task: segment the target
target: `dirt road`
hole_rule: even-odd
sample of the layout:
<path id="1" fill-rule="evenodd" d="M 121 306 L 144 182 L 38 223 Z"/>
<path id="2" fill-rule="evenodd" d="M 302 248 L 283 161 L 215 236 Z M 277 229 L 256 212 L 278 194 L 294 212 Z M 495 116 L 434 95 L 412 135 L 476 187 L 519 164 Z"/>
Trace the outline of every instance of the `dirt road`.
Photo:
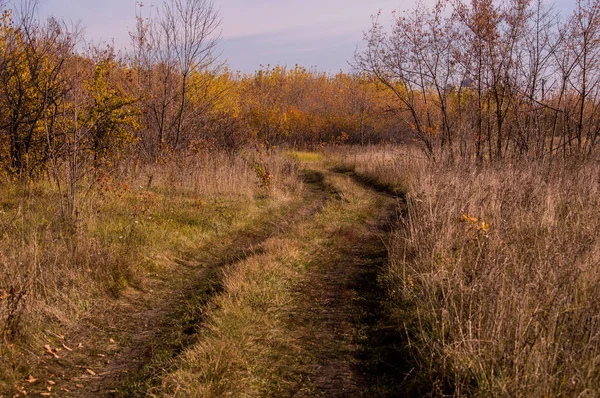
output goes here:
<path id="1" fill-rule="evenodd" d="M 379 192 L 355 176 L 327 170 L 319 165 L 309 165 L 304 172 L 305 192 L 301 202 L 289 208 L 285 215 L 275 215 L 264 222 L 224 237 L 220 244 L 205 248 L 201 256 L 178 261 L 168 272 L 147 279 L 143 289 L 130 289 L 108 309 L 91 313 L 77 328 L 55 338 L 51 345 L 65 347 L 55 356 L 46 355 L 36 368 L 36 376 L 54 382 L 37 392 L 54 396 L 96 396 L 200 395 L 169 379 L 171 373 L 182 374 L 180 368 L 207 366 L 203 364 L 189 365 L 178 357 L 197 346 L 202 346 L 207 311 L 213 320 L 220 316 L 212 302 L 217 297 L 229 294 L 222 278 L 253 258 L 260 260 L 260 256 L 281 256 L 273 252 L 273 241 L 287 239 L 287 246 L 298 246 L 293 250 L 302 251 L 305 265 L 297 270 L 298 280 L 289 283 L 289 301 L 278 310 L 277 320 L 285 323 L 287 344 L 294 349 L 295 357 L 277 354 L 279 371 L 269 373 L 269 383 L 257 390 L 263 395 L 350 397 L 357 396 L 396 396 L 403 372 L 401 335 L 386 325 L 384 281 L 379 277 L 387 262 L 386 240 L 390 229 L 397 221 L 400 203 L 391 193 Z M 223 387 L 217 395 L 237 395 Z M 246 379 L 252 379 L 251 369 L 244 369 Z M 266 350 L 275 350 L 266 342 Z"/>

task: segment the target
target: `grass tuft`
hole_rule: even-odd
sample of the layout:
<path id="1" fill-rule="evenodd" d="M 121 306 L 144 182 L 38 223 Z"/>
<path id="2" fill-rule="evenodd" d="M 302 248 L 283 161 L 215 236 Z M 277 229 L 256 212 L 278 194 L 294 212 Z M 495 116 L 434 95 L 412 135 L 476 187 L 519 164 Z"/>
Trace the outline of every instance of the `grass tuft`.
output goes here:
<path id="1" fill-rule="evenodd" d="M 323 158 L 322 154 L 315 152 L 292 151 L 284 152 L 284 156 L 285 156 L 291 159 L 305 163 L 315 163 L 321 161 Z"/>

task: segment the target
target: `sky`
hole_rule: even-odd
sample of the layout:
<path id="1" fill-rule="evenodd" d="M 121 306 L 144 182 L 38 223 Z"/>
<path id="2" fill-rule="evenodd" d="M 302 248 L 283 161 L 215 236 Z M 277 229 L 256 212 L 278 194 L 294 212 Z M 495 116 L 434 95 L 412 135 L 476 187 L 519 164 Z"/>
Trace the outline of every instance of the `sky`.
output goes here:
<path id="1" fill-rule="evenodd" d="M 347 71 L 357 45 L 362 42 L 363 34 L 370 26 L 371 16 L 381 10 L 383 15 L 390 17 L 392 10 L 411 8 L 415 5 L 413 0 L 213 0 L 215 7 L 219 9 L 222 19 L 221 31 L 222 38 L 219 45 L 222 60 L 227 62 L 230 69 L 249 74 L 268 64 L 293 66 L 297 64 L 308 68 L 313 67 L 329 72 Z M 91 42 L 114 41 L 115 48 L 126 50 L 129 45 L 129 33 L 135 26 L 135 17 L 139 0 L 41 0 L 41 15 L 52 15 L 73 22 L 81 21 L 86 30 L 86 39 Z M 160 0 L 143 0 L 142 15 L 149 16 L 157 8 L 152 4 L 161 4 Z M 557 8 L 567 10 L 574 0 L 556 0 Z"/>

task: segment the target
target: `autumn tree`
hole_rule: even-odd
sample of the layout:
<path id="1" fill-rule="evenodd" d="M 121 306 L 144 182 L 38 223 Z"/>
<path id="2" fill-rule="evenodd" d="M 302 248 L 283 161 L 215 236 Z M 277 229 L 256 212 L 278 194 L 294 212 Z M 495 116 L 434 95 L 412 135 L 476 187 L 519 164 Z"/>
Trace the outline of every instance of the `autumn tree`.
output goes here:
<path id="1" fill-rule="evenodd" d="M 600 108 L 599 104 L 600 96 L 600 0 L 577 0 L 574 13 L 567 26 L 568 41 L 569 47 L 564 50 L 572 52 L 572 71 L 569 75 L 568 82 L 574 91 L 576 108 L 573 114 L 575 120 L 573 132 L 566 137 L 565 143 L 576 145 L 577 152 L 591 153 L 599 135 Z"/>
<path id="2" fill-rule="evenodd" d="M 137 120 L 139 111 L 137 106 L 139 99 L 129 92 L 128 88 L 124 81 L 130 73 L 126 66 L 119 62 L 112 47 L 99 50 L 95 50 L 94 60 L 95 64 L 91 78 L 85 79 L 82 84 L 88 98 L 82 109 L 79 125 L 86 129 L 88 136 L 87 150 L 92 154 L 94 167 L 99 167 L 105 162 L 115 157 L 130 143 L 134 141 L 134 133 L 141 128 Z"/>
<path id="3" fill-rule="evenodd" d="M 563 23 L 555 11 L 541 0 L 440 0 L 431 8 L 419 5 L 411 11 L 395 16 L 393 25 L 389 33 L 375 17 L 372 27 L 365 37 L 366 48 L 356 54 L 356 64 L 359 69 L 383 83 L 396 97 L 412 130 L 430 156 L 438 150 L 455 153 L 458 138 L 458 154 L 482 161 L 492 161 L 511 156 L 545 156 L 559 153 L 588 155 L 592 153 L 598 139 L 598 99 L 600 80 L 599 0 L 578 0 L 574 14 Z"/>
<path id="4" fill-rule="evenodd" d="M 329 142 L 348 142 L 357 143 L 397 138 L 389 132 L 398 124 L 384 113 L 389 109 L 389 96 L 383 95 L 379 83 L 363 74 L 352 74 L 340 73 L 333 75 L 297 66 L 292 68 L 277 66 L 259 70 L 255 74 L 243 76 L 240 81 L 240 115 L 244 125 L 254 137 L 266 147 L 289 145 L 301 147 L 310 147 Z"/>
<path id="5" fill-rule="evenodd" d="M 404 108 L 405 114 L 401 114 L 418 138 L 423 144 L 428 155 L 433 155 L 436 144 L 452 146 L 453 140 L 453 123 L 448 112 L 448 100 L 450 86 L 457 83 L 458 77 L 457 63 L 454 58 L 456 51 L 456 40 L 451 21 L 445 17 L 446 1 L 438 1 L 432 9 L 422 5 L 403 15 L 396 15 L 391 32 L 387 33 L 378 16 L 374 17 L 372 28 L 365 34 L 366 48 L 355 55 L 356 66 L 361 70 L 375 77 L 393 93 Z"/>
<path id="6" fill-rule="evenodd" d="M 78 30 L 69 30 L 65 24 L 53 18 L 49 18 L 45 24 L 38 24 L 35 19 L 37 4 L 37 0 L 28 0 L 20 3 L 16 10 L 4 9 L 2 24 L 0 28 L 0 57 L 2 64 L 0 68 L 0 97 L 2 117 L 0 129 L 6 150 L 3 164 L 14 174 L 24 177 L 42 169 L 53 153 L 55 136 L 49 136 L 48 126 L 52 124 L 58 112 L 60 99 L 69 88 L 62 76 L 65 61 L 72 52 L 77 41 Z"/>

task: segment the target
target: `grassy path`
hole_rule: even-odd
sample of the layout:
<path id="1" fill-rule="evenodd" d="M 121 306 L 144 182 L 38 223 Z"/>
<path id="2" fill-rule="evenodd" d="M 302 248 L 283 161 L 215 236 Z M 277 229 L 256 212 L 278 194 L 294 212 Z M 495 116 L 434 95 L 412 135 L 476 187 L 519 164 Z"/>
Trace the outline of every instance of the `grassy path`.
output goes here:
<path id="1" fill-rule="evenodd" d="M 389 227 L 394 221 L 398 204 L 393 195 L 372 188 L 352 175 L 328 170 L 317 160 L 304 171 L 305 189 L 303 198 L 278 209 L 272 209 L 209 242 L 194 255 L 180 261 L 168 270 L 148 279 L 144 289 L 131 289 L 110 308 L 95 313 L 81 322 L 81 327 L 55 339 L 52 346 L 65 345 L 60 358 L 45 357 L 36 370 L 36 377 L 53 381 L 50 394 L 64 396 L 195 396 L 199 397 L 226 396 L 396 396 L 402 360 L 398 347 L 399 338 L 386 327 L 381 271 L 387 264 L 386 241 Z"/>
<path id="2" fill-rule="evenodd" d="M 328 194 L 329 199 L 319 212 L 264 242 L 264 251 L 226 269 L 225 290 L 212 301 L 197 343 L 188 349 L 177 359 L 176 370 L 165 375 L 161 386 L 151 392 L 157 396 L 205 397 L 220 396 L 395 396 L 401 372 L 398 367 L 402 360 L 397 345 L 399 341 L 386 332 L 382 299 L 384 295 L 378 276 L 386 263 L 386 228 L 393 220 L 397 202 L 393 197 L 357 183 L 350 176 L 325 170 L 317 164 L 310 174 Z"/>
<path id="3" fill-rule="evenodd" d="M 301 198 L 289 203 L 267 204 L 253 214 L 245 214 L 230 228 L 216 233 L 194 252 L 185 254 L 185 258 L 172 260 L 169 267 L 149 274 L 141 283 L 142 288 L 128 289 L 107 308 L 92 308 L 87 316 L 79 321 L 75 329 L 63 331 L 62 335 L 52 333 L 47 340 L 55 355 L 43 355 L 31 371 L 37 380 L 27 387 L 30 393 L 50 394 L 54 396 L 144 396 L 170 366 L 171 360 L 197 340 L 196 329 L 202 324 L 205 306 L 211 298 L 223 290 L 223 269 L 261 252 L 261 243 L 287 229 L 298 220 L 309 217 L 320 208 L 325 196 L 323 189 L 307 189 Z M 44 380 L 49 380 L 52 384 L 44 385 Z"/>

